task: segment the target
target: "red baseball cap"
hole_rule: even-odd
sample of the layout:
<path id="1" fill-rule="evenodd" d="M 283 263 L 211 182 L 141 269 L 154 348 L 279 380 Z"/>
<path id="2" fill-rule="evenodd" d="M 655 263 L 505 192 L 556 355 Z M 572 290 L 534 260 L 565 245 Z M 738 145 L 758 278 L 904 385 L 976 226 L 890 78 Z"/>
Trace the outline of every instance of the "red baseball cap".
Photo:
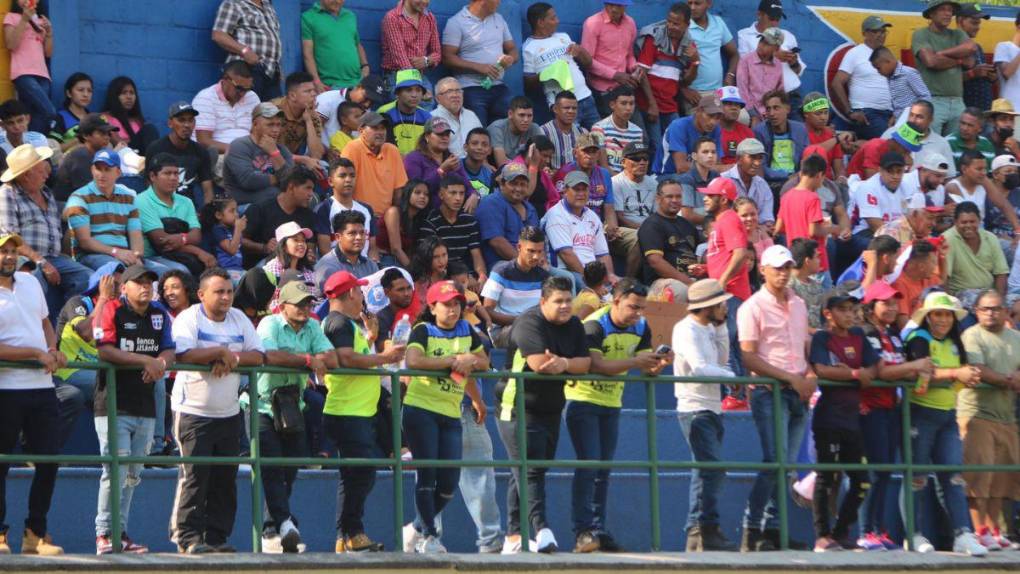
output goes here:
<path id="1" fill-rule="evenodd" d="M 705 188 L 698 188 L 699 192 L 705 195 L 721 195 L 725 197 L 731 202 L 736 200 L 738 193 L 735 183 L 730 178 L 721 176 L 714 179 Z"/>
<path id="2" fill-rule="evenodd" d="M 884 301 L 894 298 L 901 298 L 902 294 L 887 282 L 883 280 L 878 280 L 869 285 L 864 294 L 863 303 L 867 304 L 875 300 Z"/>
<path id="3" fill-rule="evenodd" d="M 359 279 L 347 271 L 339 271 L 334 273 L 329 277 L 324 286 L 324 293 L 329 298 L 336 298 L 352 289 L 356 286 L 363 286 L 368 284 L 368 280 Z"/>
<path id="4" fill-rule="evenodd" d="M 433 284 L 428 290 L 426 294 L 426 302 L 430 305 L 442 302 L 447 302 L 458 298 L 462 303 L 466 303 L 466 298 L 452 281 L 447 280 Z"/>
<path id="5" fill-rule="evenodd" d="M 821 145 L 810 145 L 804 149 L 802 156 L 802 160 L 814 154 L 818 155 L 826 162 L 826 166 L 828 169 L 829 159 L 828 153 Z"/>

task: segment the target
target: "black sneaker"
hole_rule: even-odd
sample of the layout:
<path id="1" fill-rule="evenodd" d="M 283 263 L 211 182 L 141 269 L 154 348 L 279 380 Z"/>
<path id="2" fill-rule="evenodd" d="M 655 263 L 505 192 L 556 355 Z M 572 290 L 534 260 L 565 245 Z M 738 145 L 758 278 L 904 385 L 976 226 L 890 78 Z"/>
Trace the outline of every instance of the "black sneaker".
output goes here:
<path id="1" fill-rule="evenodd" d="M 703 545 L 701 527 L 697 526 L 693 526 L 686 530 L 686 541 L 685 552 L 700 552 L 704 550 Z"/>
<path id="2" fill-rule="evenodd" d="M 701 546 L 699 551 L 731 551 L 735 550 L 734 544 L 724 536 L 718 524 L 710 524 L 700 527 L 699 535 Z"/>
<path id="3" fill-rule="evenodd" d="M 740 549 L 741 552 L 755 552 L 760 551 L 762 544 L 766 540 L 761 530 L 754 528 L 744 528 L 742 535 Z"/>
<path id="4" fill-rule="evenodd" d="M 227 543 L 222 544 L 214 545 L 212 550 L 216 553 L 235 553 L 237 552 L 236 548 L 231 545 Z"/>
<path id="5" fill-rule="evenodd" d="M 600 540 L 597 534 L 593 531 L 588 530 L 577 535 L 574 549 L 572 550 L 576 553 L 589 553 L 594 552 L 600 549 Z"/>
<path id="6" fill-rule="evenodd" d="M 597 534 L 601 551 L 613 553 L 618 552 L 623 552 L 624 550 L 615 540 L 612 535 L 605 531 L 599 531 Z"/>
<path id="7" fill-rule="evenodd" d="M 184 551 L 184 553 L 191 554 L 202 554 L 213 553 L 217 551 L 211 546 L 200 542 L 187 547 Z"/>

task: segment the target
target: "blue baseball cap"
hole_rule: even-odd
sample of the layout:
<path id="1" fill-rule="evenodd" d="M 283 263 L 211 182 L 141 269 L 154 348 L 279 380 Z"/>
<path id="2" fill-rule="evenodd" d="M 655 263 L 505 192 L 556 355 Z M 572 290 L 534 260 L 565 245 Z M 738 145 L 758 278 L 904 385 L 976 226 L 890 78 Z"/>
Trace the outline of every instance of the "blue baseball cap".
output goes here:
<path id="1" fill-rule="evenodd" d="M 92 160 L 92 164 L 102 163 L 119 169 L 121 166 L 121 162 L 119 154 L 108 148 L 104 148 L 96 152 Z"/>
<path id="2" fill-rule="evenodd" d="M 85 295 L 93 295 L 98 289 L 99 283 L 104 277 L 116 274 L 125 270 L 124 264 L 118 261 L 111 261 L 102 265 L 90 275 L 87 289 L 82 293 Z"/>

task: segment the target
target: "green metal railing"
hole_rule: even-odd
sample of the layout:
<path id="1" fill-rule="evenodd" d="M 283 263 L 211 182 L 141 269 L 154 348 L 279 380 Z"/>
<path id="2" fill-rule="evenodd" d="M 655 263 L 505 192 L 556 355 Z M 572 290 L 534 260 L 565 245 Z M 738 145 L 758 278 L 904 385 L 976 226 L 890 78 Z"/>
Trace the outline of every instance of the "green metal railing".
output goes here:
<path id="1" fill-rule="evenodd" d="M 774 406 L 781 405 L 782 386 L 767 378 L 753 377 L 606 376 L 584 375 L 583 380 L 640 382 L 645 383 L 648 460 L 528 460 L 527 455 L 527 436 L 524 416 L 515 416 L 515 431 L 521 457 L 510 460 L 443 460 L 413 459 L 414 467 L 485 467 L 518 469 L 520 478 L 518 485 L 522 550 L 527 553 L 530 534 L 526 480 L 528 468 L 646 469 L 649 475 L 651 538 L 651 551 L 661 550 L 659 470 L 731 470 L 776 471 L 777 500 L 781 548 L 789 548 L 787 473 L 794 470 L 837 471 L 859 470 L 903 472 L 902 488 L 910 488 L 915 474 L 940 471 L 999 472 L 1020 472 L 1020 465 L 914 465 L 910 438 L 911 418 L 909 400 L 901 400 L 902 426 L 902 462 L 897 464 L 789 463 L 785 452 L 786 438 L 780 408 L 773 409 L 776 462 L 705 462 L 660 460 L 658 456 L 655 399 L 655 384 L 714 383 L 730 385 L 770 385 Z M 252 545 L 255 552 L 261 551 L 262 509 L 261 471 L 263 466 L 320 466 L 329 468 L 347 466 L 393 467 L 394 548 L 402 549 L 404 462 L 401 456 L 401 392 L 393 392 L 391 398 L 393 457 L 373 459 L 342 459 L 264 457 L 260 455 L 258 411 L 250 400 L 247 412 L 250 424 L 250 456 L 224 457 L 200 456 L 180 457 L 119 455 L 117 432 L 108 432 L 108 455 L 0 455 L 1 464 L 24 463 L 109 464 L 110 483 L 119 489 L 122 464 L 249 464 L 251 468 Z M 106 371 L 109 428 L 116 428 L 116 371 L 139 369 L 102 363 L 71 363 L 70 368 Z M 336 369 L 328 372 L 340 375 L 376 375 L 390 378 L 392 389 L 399 390 L 401 376 L 442 376 L 448 374 L 416 370 L 387 371 L 382 370 Z M 525 413 L 523 382 L 518 373 L 490 371 L 476 374 L 478 378 L 516 378 L 515 414 Z M 115 552 L 121 552 L 121 533 L 120 496 L 110 496 L 111 536 Z M 270 366 L 236 368 L 235 372 L 252 376 L 262 373 L 308 373 L 304 370 Z M 913 496 L 904 496 L 906 541 L 912 546 L 912 534 L 915 530 Z M 209 372 L 208 365 L 175 364 L 171 371 Z M 0 362 L 0 368 L 40 368 L 37 363 Z M 893 388 L 913 386 L 912 382 L 876 382 L 872 386 Z M 529 374 L 527 378 L 541 380 L 561 380 L 565 377 Z M 822 380 L 821 386 L 855 386 L 850 383 Z M 250 394 L 255 387 L 253 380 L 249 386 Z"/>

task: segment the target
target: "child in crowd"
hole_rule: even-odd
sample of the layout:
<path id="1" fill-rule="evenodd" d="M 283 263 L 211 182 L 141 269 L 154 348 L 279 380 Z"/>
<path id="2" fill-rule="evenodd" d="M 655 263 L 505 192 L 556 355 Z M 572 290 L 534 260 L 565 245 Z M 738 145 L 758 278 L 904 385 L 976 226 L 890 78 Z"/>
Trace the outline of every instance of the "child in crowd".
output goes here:
<path id="1" fill-rule="evenodd" d="M 610 287 L 607 283 L 608 272 L 601 261 L 596 260 L 585 265 L 583 275 L 585 286 L 579 291 L 572 304 L 572 313 L 583 321 L 589 315 L 603 305 L 603 298 L 608 294 Z"/>
<path id="2" fill-rule="evenodd" d="M 812 338 L 809 359 L 819 378 L 837 381 L 847 381 L 855 386 L 824 386 L 811 418 L 818 463 L 861 464 L 864 459 L 864 449 L 860 426 L 860 388 L 869 386 L 876 376 L 880 358 L 871 345 L 867 343 L 862 330 L 854 325 L 858 301 L 855 297 L 837 292 L 827 296 L 822 313 L 826 327 L 815 332 Z M 813 514 L 817 538 L 814 548 L 815 553 L 857 548 L 850 536 L 850 527 L 857 521 L 857 512 L 870 487 L 868 472 L 861 470 L 845 471 L 850 480 L 850 485 L 840 506 L 834 527 L 830 520 L 830 497 L 839 483 L 840 471 L 818 471 L 813 496 Z"/>
<path id="3" fill-rule="evenodd" d="M 360 106 L 349 101 L 344 101 L 338 106 L 337 113 L 340 128 L 330 139 L 330 143 L 329 156 L 331 160 L 339 157 L 346 145 L 358 137 L 357 131 L 359 127 L 360 118 L 364 114 L 365 110 Z"/>
<path id="4" fill-rule="evenodd" d="M 212 239 L 209 251 L 216 256 L 218 265 L 226 270 L 230 275 L 235 287 L 245 273 L 242 263 L 242 257 L 240 249 L 242 236 L 246 226 L 246 218 L 237 214 L 237 203 L 234 199 L 222 198 L 205 205 L 201 214 L 201 221 L 203 228 L 212 230 Z"/>
<path id="5" fill-rule="evenodd" d="M 480 304 L 480 297 L 471 283 L 478 284 L 471 275 L 464 261 L 451 261 L 448 265 L 448 276 L 459 288 L 464 293 L 465 303 L 463 317 L 472 327 L 480 337 L 487 350 L 491 350 L 491 342 L 488 335 L 488 331 L 493 322 L 486 308 Z"/>
<path id="6" fill-rule="evenodd" d="M 704 216 L 702 219 L 703 230 L 703 237 L 707 238 L 711 237 L 714 226 L 715 219 L 714 215 L 709 214 Z M 696 246 L 696 255 L 700 263 L 707 263 L 708 240 Z"/>
<path id="7" fill-rule="evenodd" d="M 790 244 L 790 250 L 794 259 L 794 272 L 791 277 L 789 285 L 800 298 L 804 300 L 808 310 L 808 320 L 809 326 L 813 331 L 823 327 L 824 320 L 821 315 L 821 304 L 826 287 L 816 278 L 821 264 L 819 245 L 816 240 L 801 237 L 793 240 Z"/>

